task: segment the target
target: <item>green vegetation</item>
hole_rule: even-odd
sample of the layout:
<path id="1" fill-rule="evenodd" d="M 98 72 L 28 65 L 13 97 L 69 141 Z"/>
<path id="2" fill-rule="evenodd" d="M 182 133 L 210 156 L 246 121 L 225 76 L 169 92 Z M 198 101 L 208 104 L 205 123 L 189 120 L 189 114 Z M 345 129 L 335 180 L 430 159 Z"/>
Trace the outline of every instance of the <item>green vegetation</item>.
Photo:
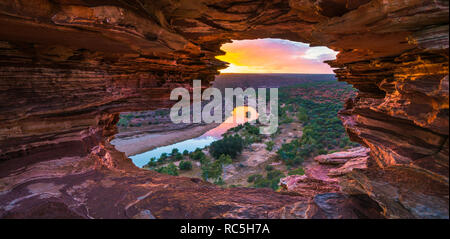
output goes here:
<path id="1" fill-rule="evenodd" d="M 179 150 L 177 148 L 173 148 L 175 149 L 172 149 L 171 156 L 175 156 L 175 155 L 179 154 Z"/>
<path id="2" fill-rule="evenodd" d="M 301 107 L 298 107 L 297 112 L 297 119 L 301 122 L 307 122 L 309 118 L 307 112 L 307 110 Z"/>
<path id="3" fill-rule="evenodd" d="M 288 172 L 288 175 L 304 175 L 305 173 L 303 168 L 299 167 L 299 168 L 291 170 Z"/>
<path id="4" fill-rule="evenodd" d="M 219 157 L 218 161 L 222 163 L 222 165 L 227 165 L 232 164 L 232 160 L 231 156 L 223 154 Z"/>
<path id="5" fill-rule="evenodd" d="M 279 187 L 279 183 L 280 179 L 284 177 L 284 173 L 278 170 L 273 170 L 268 172 L 266 177 L 260 176 L 262 175 L 257 175 L 252 178 L 248 177 L 248 182 L 251 178 L 252 183 L 253 181 L 253 186 L 257 188 L 271 188 L 276 191 Z"/>
<path id="6" fill-rule="evenodd" d="M 145 165 L 144 164 L 143 168 L 152 168 L 157 166 L 158 164 L 157 160 L 155 159 L 157 158 L 151 158 L 149 162 Z"/>
<path id="7" fill-rule="evenodd" d="M 222 163 L 218 160 L 211 162 L 211 160 L 207 158 L 206 158 L 200 163 L 202 163 L 201 167 L 202 171 L 202 178 L 206 181 L 209 179 L 213 179 L 216 181 L 218 181 L 221 177 L 223 168 Z"/>
<path id="8" fill-rule="evenodd" d="M 128 127 L 131 120 L 134 116 L 131 114 L 127 114 L 125 115 L 121 115 L 118 123 L 118 126 L 124 127 Z"/>
<path id="9" fill-rule="evenodd" d="M 175 161 L 179 161 L 183 159 L 183 155 L 181 153 L 177 153 L 177 154 L 173 156 L 173 160 Z"/>
<path id="10" fill-rule="evenodd" d="M 227 165 L 232 163 L 232 157 L 228 155 L 222 154 L 217 160 L 211 161 L 212 160 L 206 157 L 204 157 L 202 161 L 201 159 L 202 178 L 206 181 L 209 179 L 213 179 L 215 184 L 220 185 L 224 185 L 224 182 L 221 176 L 222 176 L 223 170 L 223 166 Z"/>
<path id="11" fill-rule="evenodd" d="M 359 145 L 350 141 L 341 122 L 337 116 L 338 111 L 343 108 L 344 97 L 349 97 L 355 92 L 351 86 L 341 82 L 338 82 L 334 81 L 328 81 L 307 83 L 281 88 L 279 96 L 280 104 L 286 105 L 280 112 L 281 123 L 285 123 L 287 112 L 296 112 L 297 119 L 303 123 L 303 134 L 301 138 L 283 145 L 277 152 L 279 158 L 289 166 L 293 166 L 300 165 L 305 158 L 327 153 L 328 151 L 340 148 L 353 147 Z"/>
<path id="12" fill-rule="evenodd" d="M 268 151 L 272 151 L 275 144 L 273 141 L 269 141 L 264 144 L 266 144 L 266 148 Z"/>
<path id="13" fill-rule="evenodd" d="M 164 154 L 161 154 L 160 158 L 156 161 L 160 164 L 166 163 L 165 162 L 168 157 L 166 153 L 162 153 Z"/>
<path id="14" fill-rule="evenodd" d="M 262 138 L 260 134 L 259 133 L 259 127 L 246 122 L 228 130 L 226 135 L 229 135 L 233 133 L 238 133 L 239 131 L 239 134 L 243 139 L 244 146 L 247 146 L 257 142 L 262 142 Z"/>
<path id="15" fill-rule="evenodd" d="M 181 170 L 188 171 L 186 170 L 191 170 L 192 168 L 192 163 L 189 161 L 180 161 L 179 165 L 179 169 Z"/>
<path id="16" fill-rule="evenodd" d="M 247 180 L 247 182 L 251 183 L 254 182 L 257 178 L 261 178 L 264 176 L 257 174 L 253 174 L 249 176 Z"/>
<path id="17" fill-rule="evenodd" d="M 277 152 L 278 157 L 287 165 L 290 166 L 298 165 L 302 163 L 304 161 L 304 157 L 308 156 L 306 152 L 298 150 L 301 146 L 300 140 L 293 140 L 292 142 L 284 144 L 281 147 Z"/>
<path id="18" fill-rule="evenodd" d="M 201 149 L 197 148 L 195 151 L 190 154 L 190 158 L 197 161 L 201 161 L 206 158 L 206 156 Z"/>
<path id="19" fill-rule="evenodd" d="M 264 175 L 256 174 L 250 175 L 247 180 L 248 183 L 253 183 L 252 187 L 261 188 L 271 188 L 276 191 L 279 187 L 279 183 L 280 179 L 284 177 L 284 173 L 279 170 L 277 170 L 271 169 L 270 171 L 269 169 L 266 177 L 262 176 Z"/>
<path id="20" fill-rule="evenodd" d="M 212 182 L 218 185 L 224 185 L 223 175 L 224 167 L 232 163 L 245 147 L 250 151 L 259 150 L 259 147 L 247 147 L 256 142 L 264 142 L 267 151 L 276 151 L 277 157 L 284 165 L 274 167 L 269 163 L 262 167 L 247 166 L 244 162 L 234 162 L 234 167 L 246 176 L 239 175 L 232 178 L 233 183 L 237 178 L 238 182 L 244 184 L 246 179 L 250 187 L 278 189 L 279 179 L 288 175 L 304 175 L 305 171 L 302 164 L 305 160 L 320 154 L 325 154 L 357 146 L 349 140 L 341 121 L 337 118 L 337 112 L 343 108 L 343 102 L 354 94 L 354 89 L 350 86 L 334 80 L 326 81 L 311 82 L 287 87 L 279 88 L 279 122 L 281 126 L 276 133 L 270 136 L 260 135 L 258 122 L 241 124 L 227 131 L 222 139 L 214 142 L 206 149 L 197 149 L 192 152 L 185 150 L 181 153 L 178 149 L 174 149 L 168 154 L 162 154 L 160 158 L 153 158 L 145 167 L 165 174 L 176 175 L 180 172 L 190 175 L 194 172 L 184 172 L 194 167 L 192 160 L 200 162 L 201 174 L 195 171 L 196 176 L 201 176 L 203 180 Z M 140 115 L 122 116 L 118 124 L 130 126 L 130 122 L 143 122 L 132 118 L 146 117 Z M 298 130 L 302 128 L 302 134 L 291 134 L 288 130 Z M 249 169 L 256 173 L 247 177 Z M 179 160 L 178 168 L 172 163 Z M 233 187 L 241 185 L 230 185 L 227 187 Z M 162 112 L 153 115 L 163 114 Z M 205 155 L 206 150 L 210 150 Z M 283 124 L 295 123 L 290 125 Z"/>
<path id="21" fill-rule="evenodd" d="M 280 107 L 279 110 L 279 123 L 282 124 L 292 123 L 293 121 L 293 119 L 288 116 L 287 112 L 286 107 Z"/>
<path id="22" fill-rule="evenodd" d="M 274 170 L 274 167 L 271 165 L 266 165 L 265 168 L 266 171 L 270 171 Z"/>
<path id="23" fill-rule="evenodd" d="M 166 121 L 169 120 L 170 109 L 161 109 L 159 110 L 152 111 L 134 112 L 124 113 L 120 114 L 120 118 L 117 124 L 117 126 L 125 128 L 130 127 L 140 127 L 144 125 L 158 125 L 160 122 L 160 120 Z M 136 123 L 131 123 L 134 122 Z"/>
<path id="24" fill-rule="evenodd" d="M 232 158 L 236 158 L 237 154 L 241 153 L 243 149 L 243 144 L 244 144 L 243 140 L 238 134 L 232 136 L 226 135 L 225 135 L 223 139 L 213 142 L 210 146 L 209 151 L 212 156 L 217 159 L 223 154 L 228 155 Z"/>
<path id="25" fill-rule="evenodd" d="M 171 163 L 167 166 L 163 167 L 161 167 L 154 170 L 160 173 L 165 174 L 166 174 L 174 176 L 179 176 L 178 169 L 175 164 Z"/>

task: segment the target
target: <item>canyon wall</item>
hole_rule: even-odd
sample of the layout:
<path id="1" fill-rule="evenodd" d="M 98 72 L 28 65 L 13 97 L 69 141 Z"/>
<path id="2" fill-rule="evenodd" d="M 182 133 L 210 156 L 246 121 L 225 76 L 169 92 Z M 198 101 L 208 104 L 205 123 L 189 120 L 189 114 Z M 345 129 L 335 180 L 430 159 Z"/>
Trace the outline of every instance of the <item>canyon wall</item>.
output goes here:
<path id="1" fill-rule="evenodd" d="M 295 196 L 283 195 L 261 189 L 224 189 L 191 179 L 170 177 L 135 168 L 129 160 L 109 144 L 115 133 L 119 112 L 156 109 L 171 106 L 168 97 L 171 89 L 180 86 L 189 86 L 193 78 L 210 82 L 227 64 L 216 59 L 222 44 L 234 39 L 278 38 L 309 43 L 314 46 L 326 46 L 340 52 L 335 61 L 328 62 L 335 69 L 338 79 L 352 84 L 359 91 L 356 98 L 348 100 L 340 116 L 351 139 L 370 148 L 371 156 L 366 170 L 354 170 L 341 178 L 341 188 L 347 195 L 366 195 L 380 206 L 385 218 L 448 218 L 449 141 L 448 28 L 448 0 L 251 0 L 126 0 L 32 0 L 4 0 L 0 5 L 0 217 L 79 217 L 83 218 L 136 217 L 156 218 L 179 217 L 241 217 L 308 218 L 308 203 Z"/>

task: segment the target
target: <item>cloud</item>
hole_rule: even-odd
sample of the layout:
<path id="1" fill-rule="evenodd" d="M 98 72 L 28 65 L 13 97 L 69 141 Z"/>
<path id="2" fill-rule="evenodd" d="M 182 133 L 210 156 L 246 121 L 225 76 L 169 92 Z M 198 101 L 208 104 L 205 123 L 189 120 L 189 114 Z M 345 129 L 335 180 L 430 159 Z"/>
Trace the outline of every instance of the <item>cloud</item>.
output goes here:
<path id="1" fill-rule="evenodd" d="M 333 73 L 331 68 L 322 61 L 329 60 L 335 59 L 337 52 L 325 47 L 309 47 L 308 44 L 277 39 L 260 39 L 256 40 L 247 40 L 235 41 L 223 45 L 222 48 L 227 54 L 216 58 L 230 63 L 230 67 L 220 72 L 225 73 Z"/>

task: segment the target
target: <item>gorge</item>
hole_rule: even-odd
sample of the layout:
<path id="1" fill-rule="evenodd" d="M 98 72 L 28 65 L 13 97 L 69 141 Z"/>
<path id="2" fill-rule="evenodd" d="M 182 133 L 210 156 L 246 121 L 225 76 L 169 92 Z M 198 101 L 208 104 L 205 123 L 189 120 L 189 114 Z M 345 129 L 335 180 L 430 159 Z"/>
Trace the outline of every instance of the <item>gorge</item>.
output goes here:
<path id="1" fill-rule="evenodd" d="M 178 87 L 189 87 L 196 78 L 209 83 L 227 64 L 217 59 L 222 44 L 235 40 L 266 38 L 277 38 L 328 47 L 339 52 L 336 60 L 326 62 L 335 69 L 337 80 L 347 82 L 358 90 L 357 96 L 348 100 L 339 115 L 350 139 L 370 149 L 366 168 L 343 173 L 338 182 L 342 192 L 335 197 L 347 207 L 376 204 L 384 218 L 448 218 L 449 179 L 448 1 L 442 0 L 250 0 L 144 0 L 34 0 L 4 0 L 0 5 L 0 218 L 328 218 L 319 205 L 330 198 L 323 194 L 307 199 L 298 195 L 277 193 L 266 189 L 242 188 L 224 189 L 200 180 L 165 175 L 137 168 L 125 154 L 116 150 L 110 143 L 116 133 L 120 112 L 151 110 L 168 107 L 174 102 L 168 101 L 171 89 Z"/>

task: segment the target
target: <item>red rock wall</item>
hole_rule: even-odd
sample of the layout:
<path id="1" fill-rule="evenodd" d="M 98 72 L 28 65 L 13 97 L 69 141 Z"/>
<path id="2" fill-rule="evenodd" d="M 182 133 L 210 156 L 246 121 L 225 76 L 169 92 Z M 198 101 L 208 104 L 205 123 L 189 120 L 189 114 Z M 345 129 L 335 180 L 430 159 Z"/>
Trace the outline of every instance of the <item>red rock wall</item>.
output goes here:
<path id="1" fill-rule="evenodd" d="M 335 61 L 329 62 L 336 70 L 339 80 L 351 83 L 359 90 L 358 96 L 348 101 L 340 116 L 351 138 L 369 147 L 373 153 L 368 171 L 356 171 L 340 183 L 348 194 L 367 194 L 382 207 L 386 217 L 448 217 L 448 122 L 449 118 L 448 95 L 448 1 L 442 0 L 363 0 L 359 1 L 341 0 L 320 1 L 306 0 L 241 1 L 233 0 L 171 1 L 94 1 L 6 0 L 0 3 L 0 189 L 0 216 L 23 217 L 45 212 L 45 207 L 54 207 L 61 211 L 58 215 L 89 217 L 131 217 L 139 211 L 124 213 L 123 207 L 116 206 L 108 212 L 88 192 L 105 190 L 101 197 L 112 199 L 112 191 L 124 193 L 124 188 L 109 182 L 95 186 L 95 181 L 113 177 L 116 183 L 122 180 L 137 190 L 121 196 L 131 202 L 142 192 L 158 192 L 169 200 L 183 196 L 195 198 L 195 190 L 187 190 L 185 194 L 164 189 L 163 184 L 178 184 L 196 189 L 204 187 L 181 183 L 180 179 L 144 172 L 140 181 L 125 173 L 136 170 L 127 160 L 106 142 L 114 135 L 118 112 L 168 107 L 167 96 L 172 88 L 190 83 L 195 78 L 210 81 L 225 64 L 213 58 L 221 53 L 220 46 L 231 39 L 280 38 L 327 46 L 340 52 Z M 213 214 L 196 215 L 205 217 L 236 216 L 237 204 L 249 210 L 241 217 L 264 217 L 250 211 L 259 206 L 272 205 L 267 211 L 273 217 L 283 217 L 279 210 L 286 210 L 287 203 L 295 200 L 289 197 L 276 203 L 254 196 L 255 203 L 246 202 L 232 203 L 228 191 L 209 186 L 205 196 L 220 191 L 222 207 Z M 173 202 L 149 209 L 157 217 L 175 217 L 184 211 L 165 213 L 164 207 L 176 208 L 179 202 Z M 157 187 L 148 185 L 153 180 L 164 182 Z M 200 209 L 202 201 L 194 206 L 186 211 Z M 213 206 L 213 201 L 205 198 L 205 205 Z M 273 195 L 256 190 L 256 195 Z"/>

